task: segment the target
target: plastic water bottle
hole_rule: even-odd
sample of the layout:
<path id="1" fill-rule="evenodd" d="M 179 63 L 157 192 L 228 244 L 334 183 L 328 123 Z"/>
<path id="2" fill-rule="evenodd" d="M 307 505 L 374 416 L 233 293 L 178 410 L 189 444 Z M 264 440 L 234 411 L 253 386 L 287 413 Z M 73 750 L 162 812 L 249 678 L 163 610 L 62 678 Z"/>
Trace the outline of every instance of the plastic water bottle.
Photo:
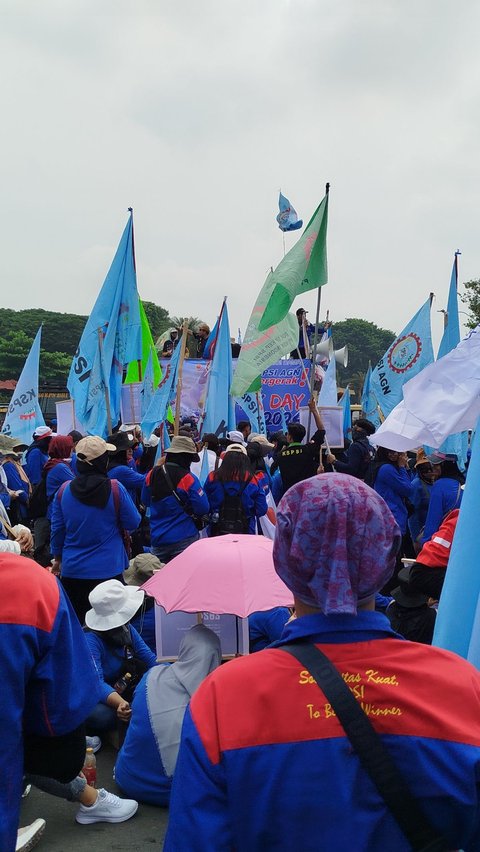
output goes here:
<path id="1" fill-rule="evenodd" d="M 128 671 L 126 674 L 118 679 L 114 685 L 114 689 L 119 695 L 123 694 L 129 685 L 132 675 Z"/>
<path id="2" fill-rule="evenodd" d="M 92 748 L 86 748 L 86 753 L 84 765 L 82 771 L 87 781 L 87 784 L 93 787 L 96 787 L 97 774 L 96 771 L 96 758 Z"/>

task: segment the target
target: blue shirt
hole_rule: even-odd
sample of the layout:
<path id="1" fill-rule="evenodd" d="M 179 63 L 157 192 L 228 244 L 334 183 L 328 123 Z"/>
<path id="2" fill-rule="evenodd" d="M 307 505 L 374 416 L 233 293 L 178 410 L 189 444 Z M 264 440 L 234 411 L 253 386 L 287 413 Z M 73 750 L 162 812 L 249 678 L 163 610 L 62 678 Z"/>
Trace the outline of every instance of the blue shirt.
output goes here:
<path id="1" fill-rule="evenodd" d="M 405 498 L 410 498 L 411 490 L 411 481 L 405 468 L 400 468 L 390 463 L 384 463 L 378 470 L 374 484 L 374 490 L 384 499 L 393 515 L 403 535 L 406 533 L 408 513 L 405 503 Z"/>
<path id="2" fill-rule="evenodd" d="M 453 509 L 460 507 L 462 499 L 463 493 L 460 482 L 456 480 L 445 477 L 440 477 L 432 486 L 428 511 L 425 523 L 424 533 L 422 537 L 422 543 L 429 541 L 439 528 L 443 519 L 447 513 Z"/>
<path id="3" fill-rule="evenodd" d="M 64 482 L 69 481 L 74 478 L 74 475 L 69 464 L 64 462 L 61 462 L 49 470 L 46 477 L 47 512 L 47 517 L 51 520 L 52 514 L 53 500 L 56 493 L 60 487 Z"/>
<path id="4" fill-rule="evenodd" d="M 413 514 L 408 518 L 408 525 L 412 539 L 414 544 L 425 524 L 430 500 L 432 485 L 426 482 L 416 475 L 412 482 L 411 489 L 410 498 L 409 498 L 414 510 Z"/>
<path id="5" fill-rule="evenodd" d="M 127 796 L 148 804 L 159 806 L 168 806 L 170 797 L 172 778 L 166 775 L 155 738 L 151 727 L 146 696 L 149 673 L 147 672 L 142 679 L 136 689 L 132 705 L 132 715 L 124 743 L 119 753 L 115 767 L 115 781 Z"/>
<path id="6" fill-rule="evenodd" d="M 287 607 L 276 607 L 269 610 L 255 612 L 248 616 L 250 648 L 250 653 L 261 650 L 280 638 L 287 622 L 290 617 L 290 612 Z"/>
<path id="7" fill-rule="evenodd" d="M 30 481 L 33 486 L 40 482 L 44 465 L 48 460 L 48 454 L 43 452 L 38 447 L 34 447 L 28 450 L 26 454 L 25 469 Z"/>
<path id="8" fill-rule="evenodd" d="M 137 472 L 137 471 L 126 465 L 118 465 L 107 472 L 110 479 L 117 479 L 124 486 L 134 503 L 136 503 L 145 482 L 145 475 Z"/>
<path id="9" fill-rule="evenodd" d="M 109 695 L 114 691 L 113 687 L 122 673 L 122 667 L 125 661 L 124 648 L 104 641 L 99 633 L 87 630 L 85 634 L 99 682 L 100 700 L 105 704 Z M 156 656 L 147 646 L 135 629 L 130 624 L 131 645 L 135 656 L 144 662 L 150 668 L 156 665 Z"/>
<path id="10" fill-rule="evenodd" d="M 129 562 L 119 527 L 132 532 L 140 524 L 140 516 L 131 499 L 122 485 L 118 482 L 119 506 L 117 514 L 112 492 L 104 509 L 83 504 L 73 496 L 68 482 L 61 496 L 57 494 L 53 502 L 51 538 L 51 553 L 55 556 L 60 556 L 62 560 L 62 576 L 80 579 L 109 579 L 118 575 L 128 566 Z"/>
<path id="11" fill-rule="evenodd" d="M 266 514 L 268 508 L 263 484 L 268 484 L 266 479 L 263 475 L 260 482 L 255 475 L 243 489 L 241 497 L 241 504 L 249 523 L 249 534 L 256 534 L 256 519 Z M 213 472 L 208 475 L 205 485 L 205 489 L 210 506 L 211 513 L 218 513 L 225 499 L 225 494 L 234 495 L 238 494 L 243 484 L 237 481 L 227 482 L 221 482 L 216 478 L 216 474 Z"/>
<path id="12" fill-rule="evenodd" d="M 195 523 L 176 498 L 172 494 L 159 500 L 152 500 L 152 490 L 150 486 L 152 471 L 147 474 L 141 498 L 142 502 L 146 507 L 150 507 L 150 520 L 151 542 L 153 547 L 173 544 L 199 534 Z M 175 489 L 180 498 L 195 515 L 201 516 L 207 514 L 209 510 L 209 502 L 198 478 L 190 472 L 186 472 L 179 481 Z"/>
<path id="13" fill-rule="evenodd" d="M 83 722 L 98 701 L 97 680 L 83 632 L 64 593 L 56 579 L 32 560 L 18 556 L 3 554 L 0 558 L 2 593 L 0 600 L 0 647 L 2 678 L 2 701 L 0 707 L 0 726 L 2 741 L 0 752 L 0 849 L 4 852 L 14 852 L 22 789 L 23 765 L 23 733 L 49 737 L 56 737 L 71 732 Z"/>
<path id="14" fill-rule="evenodd" d="M 20 495 L 13 501 L 18 510 L 21 520 L 26 520 L 28 517 L 28 513 L 29 491 L 27 483 L 22 479 L 15 464 L 11 461 L 7 461 L 2 465 L 7 479 L 8 488 L 13 491 L 21 491 Z"/>

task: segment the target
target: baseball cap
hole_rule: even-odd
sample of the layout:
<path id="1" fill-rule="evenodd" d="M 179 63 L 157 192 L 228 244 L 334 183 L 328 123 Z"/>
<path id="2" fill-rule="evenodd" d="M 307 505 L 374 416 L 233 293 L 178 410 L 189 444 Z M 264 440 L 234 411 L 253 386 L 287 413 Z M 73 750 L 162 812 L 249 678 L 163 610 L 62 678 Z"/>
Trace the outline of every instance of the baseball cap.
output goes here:
<path id="1" fill-rule="evenodd" d="M 117 448 L 114 444 L 105 442 L 105 440 L 98 436 L 87 436 L 79 441 L 76 447 L 76 453 L 78 458 L 82 461 L 90 463 L 107 452 L 117 452 Z"/>

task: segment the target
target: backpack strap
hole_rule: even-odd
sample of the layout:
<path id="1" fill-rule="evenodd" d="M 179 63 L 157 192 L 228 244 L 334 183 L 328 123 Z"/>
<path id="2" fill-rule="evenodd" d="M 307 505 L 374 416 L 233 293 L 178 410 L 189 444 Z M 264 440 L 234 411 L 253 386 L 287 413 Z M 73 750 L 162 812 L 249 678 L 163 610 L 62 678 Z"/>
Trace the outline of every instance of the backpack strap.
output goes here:
<path id="1" fill-rule="evenodd" d="M 276 648 L 293 656 L 305 667 L 315 680 L 335 712 L 363 768 L 368 774 L 375 787 L 415 852 L 445 852 L 450 848 L 429 822 L 398 769 L 390 754 L 357 700 L 330 659 L 313 644 L 299 643 L 290 643 Z"/>
<path id="2" fill-rule="evenodd" d="M 63 482 L 56 493 L 57 500 L 61 503 L 62 497 L 68 484 L 70 480 L 65 480 L 67 481 Z"/>
<path id="3" fill-rule="evenodd" d="M 111 483 L 111 489 L 113 500 L 114 507 L 118 525 L 120 526 L 120 494 L 118 484 L 118 480 L 112 478 Z"/>

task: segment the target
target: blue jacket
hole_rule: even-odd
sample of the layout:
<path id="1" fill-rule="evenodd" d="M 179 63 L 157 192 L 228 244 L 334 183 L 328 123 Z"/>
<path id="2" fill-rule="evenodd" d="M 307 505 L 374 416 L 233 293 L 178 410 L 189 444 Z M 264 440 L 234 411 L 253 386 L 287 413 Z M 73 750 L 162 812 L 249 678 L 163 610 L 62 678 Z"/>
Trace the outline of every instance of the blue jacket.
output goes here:
<path id="1" fill-rule="evenodd" d="M 152 500 L 151 476 L 159 469 L 153 468 L 147 475 L 141 498 L 143 504 L 150 508 L 150 520 L 151 542 L 153 547 L 172 544 L 197 535 L 198 531 L 196 524 L 173 495 L 166 496 L 158 500 Z M 207 497 L 197 477 L 188 471 L 182 471 L 175 489 L 181 500 L 198 517 L 209 513 L 209 503 Z"/>
<path id="2" fill-rule="evenodd" d="M 125 660 L 123 648 L 114 646 L 104 641 L 99 634 L 92 631 L 86 631 L 85 635 L 98 678 L 99 684 L 100 701 L 104 703 L 113 690 L 114 685 L 122 673 L 122 667 Z M 147 646 L 135 629 L 130 625 L 131 638 L 134 655 L 144 662 L 150 668 L 156 665 L 156 656 Z"/>
<path id="3" fill-rule="evenodd" d="M 7 460 L 3 465 L 3 469 L 7 479 L 8 489 L 15 491 L 19 490 L 21 493 L 13 502 L 17 508 L 22 521 L 28 519 L 28 512 L 29 492 L 28 485 L 22 480 L 14 463 Z"/>
<path id="4" fill-rule="evenodd" d="M 266 514 L 268 509 L 264 487 L 268 482 L 263 474 L 259 481 L 256 476 L 252 477 L 250 481 L 243 491 L 241 499 L 243 509 L 249 521 L 249 534 L 255 534 L 256 530 L 256 519 L 261 517 Z M 210 510 L 212 514 L 219 511 L 223 503 L 225 493 L 232 495 L 239 494 L 241 483 L 237 481 L 227 482 L 222 483 L 216 478 L 216 474 L 213 472 L 208 475 L 205 485 L 205 489 L 210 506 Z"/>
<path id="5" fill-rule="evenodd" d="M 422 537 L 422 544 L 429 540 L 439 528 L 446 514 L 453 509 L 460 507 L 462 499 L 463 493 L 460 483 L 456 480 L 445 477 L 440 477 L 432 486 L 428 511 L 425 523 L 424 533 Z"/>
<path id="6" fill-rule="evenodd" d="M 325 850 L 365 852 L 409 852 L 410 847 L 395 820 L 359 762 L 337 718 L 315 681 L 297 660 L 278 649 L 280 645 L 299 638 L 316 643 L 327 653 L 372 722 L 425 814 L 437 830 L 446 836 L 447 848 L 478 852 L 480 841 L 480 673 L 468 663 L 450 652 L 403 640 L 393 632 L 385 615 L 367 610 L 356 615 L 305 615 L 287 625 L 279 642 L 261 652 L 226 663 L 207 677 L 193 696 L 185 716 L 180 749 L 172 787 L 169 824 L 163 852 L 228 852 L 261 852 L 286 849 L 291 843 L 302 852 Z"/>
<path id="7" fill-rule="evenodd" d="M 63 462 L 56 465 L 48 471 L 46 478 L 47 512 L 47 517 L 51 520 L 53 508 L 53 500 L 56 493 L 60 487 L 64 482 L 69 481 L 75 477 L 69 464 Z"/>
<path id="8" fill-rule="evenodd" d="M 19 556 L 3 554 L 0 558 L 2 593 L 0 600 L 0 652 L 2 663 L 2 700 L 0 710 L 0 725 L 2 740 L 0 752 L 0 849 L 4 852 L 14 852 L 22 791 L 23 763 L 23 738 L 25 733 L 47 737 L 57 737 L 71 732 L 83 722 L 98 701 L 97 680 L 82 630 L 60 585 L 52 575 L 33 561 Z"/>
<path id="9" fill-rule="evenodd" d="M 107 472 L 110 479 L 117 479 L 124 486 L 134 503 L 136 503 L 145 482 L 145 475 L 140 473 L 125 465 L 118 465 Z"/>
<path id="10" fill-rule="evenodd" d="M 261 650 L 280 638 L 287 622 L 290 617 L 290 612 L 287 607 L 276 607 L 269 610 L 255 612 L 248 616 L 249 635 L 250 647 L 250 653 Z"/>
<path id="11" fill-rule="evenodd" d="M 414 509 L 413 513 L 408 520 L 408 525 L 413 542 L 415 542 L 425 524 L 430 500 L 432 485 L 426 482 L 416 475 L 412 482 L 411 486 L 410 501 Z"/>
<path id="12" fill-rule="evenodd" d="M 58 493 L 53 502 L 51 537 L 51 554 L 62 557 L 62 576 L 80 579 L 109 579 L 123 572 L 129 563 L 119 526 L 131 532 L 140 524 L 140 516 L 132 501 L 123 486 L 119 483 L 119 510 L 117 514 L 112 493 L 104 509 L 82 504 L 70 493 L 70 487 L 68 483 L 60 498 Z"/>
<path id="13" fill-rule="evenodd" d="M 149 672 L 142 679 L 136 689 L 132 705 L 132 716 L 128 728 L 125 740 L 119 753 L 115 767 L 115 781 L 127 796 L 148 804 L 159 806 L 168 806 L 170 797 L 172 778 L 166 775 L 150 722 L 146 695 Z"/>
<path id="14" fill-rule="evenodd" d="M 32 449 L 27 450 L 25 464 L 24 466 L 27 474 L 32 485 L 36 485 L 40 482 L 44 465 L 48 460 L 48 454 L 42 452 L 39 448 L 34 446 Z"/>
<path id="15" fill-rule="evenodd" d="M 408 513 L 405 503 L 405 498 L 410 498 L 411 492 L 411 481 L 405 468 L 399 468 L 390 463 L 384 463 L 379 467 L 374 484 L 374 490 L 384 499 L 391 511 L 403 535 L 406 533 Z"/>

